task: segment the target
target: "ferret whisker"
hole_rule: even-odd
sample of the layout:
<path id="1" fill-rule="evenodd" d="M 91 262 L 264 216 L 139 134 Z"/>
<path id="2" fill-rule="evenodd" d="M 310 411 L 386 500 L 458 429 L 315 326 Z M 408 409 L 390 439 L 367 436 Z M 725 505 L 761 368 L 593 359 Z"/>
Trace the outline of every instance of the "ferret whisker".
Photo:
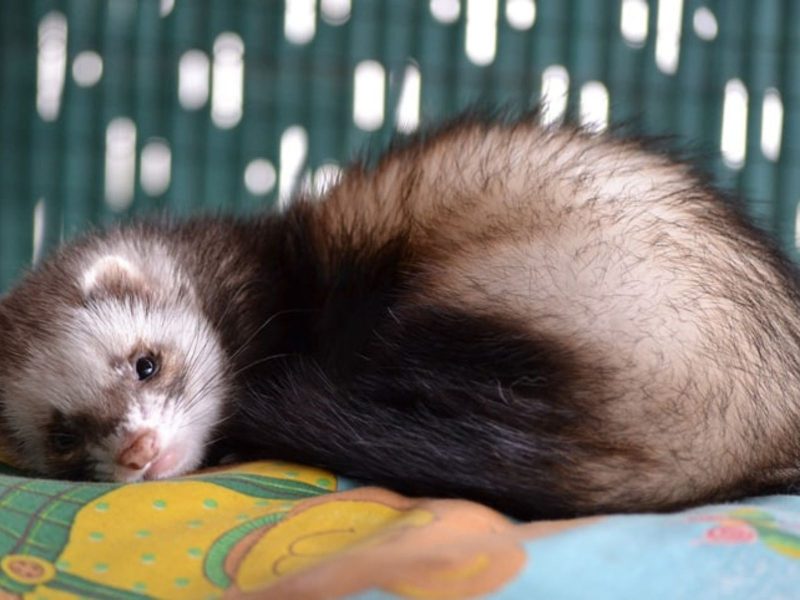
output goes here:
<path id="1" fill-rule="evenodd" d="M 198 390 L 194 391 L 188 399 L 183 398 L 178 407 L 183 410 L 187 410 L 193 408 L 197 402 L 203 401 L 204 397 L 208 394 L 227 389 L 227 382 L 209 378 L 206 382 L 202 384 Z"/>
<path id="2" fill-rule="evenodd" d="M 238 369 L 231 374 L 231 378 L 235 378 L 255 366 L 278 359 L 296 356 L 300 356 L 299 353 L 292 352 L 290 353 L 278 353 L 257 359 Z"/>
<path id="3" fill-rule="evenodd" d="M 240 347 L 231 354 L 230 359 L 232 362 L 239 356 L 260 333 L 278 317 L 288 314 L 308 312 L 314 312 L 315 309 L 302 309 L 296 308 L 294 309 L 285 309 L 275 312 L 264 321 L 245 341 Z"/>
<path id="4" fill-rule="evenodd" d="M 230 300 L 226 304 L 226 308 L 218 318 L 214 319 L 214 326 L 218 329 L 223 327 L 229 315 L 239 304 L 236 299 L 241 297 L 244 291 L 250 288 L 257 288 L 259 284 L 263 285 L 263 283 L 255 279 L 251 280 L 249 279 L 240 284 L 239 286 L 230 296 Z"/>

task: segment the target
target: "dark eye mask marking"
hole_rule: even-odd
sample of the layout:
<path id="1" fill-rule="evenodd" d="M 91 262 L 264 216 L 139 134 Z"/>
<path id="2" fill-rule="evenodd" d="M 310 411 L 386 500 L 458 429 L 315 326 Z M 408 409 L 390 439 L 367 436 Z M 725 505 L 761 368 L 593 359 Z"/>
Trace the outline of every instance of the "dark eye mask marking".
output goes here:
<path id="1" fill-rule="evenodd" d="M 87 448 L 88 444 L 98 442 L 113 432 L 119 419 L 105 418 L 101 415 L 84 412 L 67 414 L 59 410 L 53 410 L 49 423 L 45 426 L 46 438 L 45 450 L 48 464 L 51 465 L 53 475 L 62 478 L 79 480 L 92 479 L 95 461 L 89 454 Z"/>

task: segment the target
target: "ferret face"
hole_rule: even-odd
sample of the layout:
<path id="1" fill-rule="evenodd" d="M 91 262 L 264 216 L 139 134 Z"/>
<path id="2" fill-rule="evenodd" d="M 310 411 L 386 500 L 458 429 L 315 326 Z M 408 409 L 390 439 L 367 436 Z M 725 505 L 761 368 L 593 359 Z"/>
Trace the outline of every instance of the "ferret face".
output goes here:
<path id="1" fill-rule="evenodd" d="M 41 304 L 42 314 L 35 314 L 35 307 L 27 307 L 26 319 L 41 323 L 30 339 L 14 341 L 23 350 L 14 354 L 0 372 L 2 420 L 12 439 L 11 451 L 20 464 L 54 477 L 128 482 L 179 475 L 198 467 L 217 421 L 228 390 L 222 349 L 211 326 L 197 304 L 190 284 L 162 249 L 134 247 L 118 253 L 93 256 L 71 274 L 77 291 L 78 302 L 64 301 L 62 305 Z M 33 283 L 25 282 L 2 306 L 11 339 L 31 334 L 22 327 L 14 327 L 14 303 L 26 298 L 25 285 L 41 285 L 33 274 Z M 62 289 L 52 289 L 52 295 L 64 294 Z M 44 290 L 32 289 L 29 297 Z"/>

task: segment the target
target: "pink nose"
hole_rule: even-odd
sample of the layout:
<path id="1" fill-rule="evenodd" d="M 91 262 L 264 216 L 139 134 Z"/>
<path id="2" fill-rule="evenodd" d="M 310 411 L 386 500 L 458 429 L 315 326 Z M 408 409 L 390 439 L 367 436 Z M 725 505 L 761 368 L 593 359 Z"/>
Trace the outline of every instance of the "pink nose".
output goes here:
<path id="1" fill-rule="evenodd" d="M 121 466 L 131 469 L 138 470 L 145 468 L 148 464 L 158 456 L 159 452 L 158 438 L 156 432 L 150 429 L 145 429 L 134 432 L 125 439 L 122 450 L 116 458 L 116 463 Z"/>

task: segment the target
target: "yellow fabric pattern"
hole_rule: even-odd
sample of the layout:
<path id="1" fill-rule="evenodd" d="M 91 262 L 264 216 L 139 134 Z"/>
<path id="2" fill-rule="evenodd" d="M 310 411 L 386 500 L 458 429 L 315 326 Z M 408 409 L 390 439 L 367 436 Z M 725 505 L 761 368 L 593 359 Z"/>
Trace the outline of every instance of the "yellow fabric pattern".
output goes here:
<path id="1" fill-rule="evenodd" d="M 0 597 L 58 600 L 79 597 L 134 599 L 149 598 L 327 598 L 373 590 L 396 596 L 423 599 L 471 597 L 498 589 L 525 564 L 525 554 L 517 542 L 519 528 L 498 513 L 476 504 L 461 501 L 413 500 L 382 489 L 366 487 L 337 492 L 340 481 L 329 472 L 279 462 L 260 462 L 207 471 L 181 479 L 124 485 L 38 480 L 12 473 L 0 476 Z"/>

